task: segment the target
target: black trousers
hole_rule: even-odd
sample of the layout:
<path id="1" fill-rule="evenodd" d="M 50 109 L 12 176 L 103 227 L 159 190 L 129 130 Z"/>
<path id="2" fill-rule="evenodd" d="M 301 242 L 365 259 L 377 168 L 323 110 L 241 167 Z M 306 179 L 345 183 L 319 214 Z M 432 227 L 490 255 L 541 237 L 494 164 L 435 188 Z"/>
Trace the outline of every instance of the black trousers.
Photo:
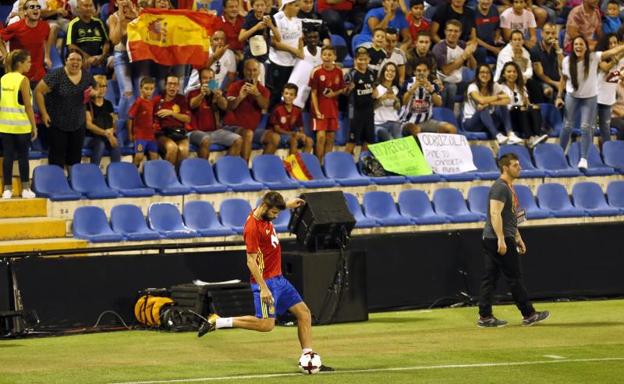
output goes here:
<path id="1" fill-rule="evenodd" d="M 541 127 L 542 121 L 540 110 L 531 108 L 527 110 L 522 110 L 515 108 L 510 109 L 510 114 L 513 130 L 519 134 L 523 138 L 527 139 L 533 136 L 540 136 L 544 133 Z"/>
<path id="2" fill-rule="evenodd" d="M 497 239 L 483 239 L 482 243 L 485 260 L 485 270 L 480 290 L 479 309 L 479 313 L 481 317 L 488 317 L 492 316 L 492 306 L 493 296 L 501 272 L 504 277 L 509 287 L 516 305 L 524 317 L 532 315 L 535 311 L 529 299 L 528 294 L 523 282 L 519 255 L 516 248 L 516 240 L 512 237 L 508 237 L 504 239 L 507 246 L 507 253 L 501 256 L 497 251 Z"/>
<path id="3" fill-rule="evenodd" d="M 84 127 L 73 131 L 64 131 L 52 126 L 51 125 L 48 136 L 49 144 L 48 163 L 60 166 L 62 169 L 65 165 L 70 166 L 81 162 L 82 150 L 86 131 Z"/>
<path id="4" fill-rule="evenodd" d="M 29 170 L 28 153 L 31 133 L 21 134 L 0 133 L 1 137 L 4 156 L 3 165 L 3 186 L 12 186 L 13 162 L 17 159 L 20 175 L 21 182 L 29 182 Z"/>
<path id="5" fill-rule="evenodd" d="M 282 92 L 285 84 L 286 85 L 294 67 L 283 66 L 270 62 L 269 67 L 268 80 L 269 86 L 271 90 L 270 105 L 270 109 L 273 109 L 274 106 L 279 103 L 282 97 Z"/>

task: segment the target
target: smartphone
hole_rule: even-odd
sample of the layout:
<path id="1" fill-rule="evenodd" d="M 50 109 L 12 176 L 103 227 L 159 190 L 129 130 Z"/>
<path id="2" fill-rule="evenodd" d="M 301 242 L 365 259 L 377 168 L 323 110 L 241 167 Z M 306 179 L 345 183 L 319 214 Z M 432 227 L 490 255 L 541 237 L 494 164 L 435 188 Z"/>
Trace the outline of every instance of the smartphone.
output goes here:
<path id="1" fill-rule="evenodd" d="M 219 88 L 219 85 L 216 79 L 211 79 L 210 81 L 209 79 L 207 86 L 208 84 L 208 89 L 213 90 L 215 90 Z"/>

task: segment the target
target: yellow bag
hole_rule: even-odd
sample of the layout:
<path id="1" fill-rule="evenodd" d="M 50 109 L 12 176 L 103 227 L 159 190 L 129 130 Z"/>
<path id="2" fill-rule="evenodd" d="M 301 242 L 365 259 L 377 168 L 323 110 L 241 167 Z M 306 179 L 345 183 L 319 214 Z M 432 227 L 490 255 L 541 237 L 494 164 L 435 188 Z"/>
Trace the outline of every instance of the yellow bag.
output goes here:
<path id="1" fill-rule="evenodd" d="M 136 303 L 134 309 L 135 316 L 138 322 L 144 325 L 157 327 L 161 325 L 160 316 L 161 310 L 163 310 L 166 306 L 173 305 L 173 301 L 170 297 L 165 297 L 148 295 L 144 295 L 139 298 Z"/>

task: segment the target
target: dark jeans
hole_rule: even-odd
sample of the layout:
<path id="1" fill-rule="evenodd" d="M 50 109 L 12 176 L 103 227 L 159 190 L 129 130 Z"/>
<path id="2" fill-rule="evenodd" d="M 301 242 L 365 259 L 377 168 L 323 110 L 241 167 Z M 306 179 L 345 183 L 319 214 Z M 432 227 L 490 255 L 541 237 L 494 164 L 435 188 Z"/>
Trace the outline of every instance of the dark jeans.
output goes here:
<path id="1" fill-rule="evenodd" d="M 512 237 L 506 237 L 507 253 L 501 256 L 497 251 L 497 239 L 483 239 L 482 243 L 485 260 L 485 269 L 480 291 L 479 308 L 479 313 L 481 317 L 488 317 L 492 316 L 492 307 L 493 295 L 496 288 L 497 282 L 502 272 L 511 292 L 516 305 L 524 317 L 532 315 L 535 311 L 530 301 L 522 279 L 522 274 L 519 255 L 516 248 L 516 240 Z"/>
<path id="2" fill-rule="evenodd" d="M 94 164 L 99 165 L 106 149 L 108 149 L 111 162 L 117 162 L 121 161 L 121 155 L 119 146 L 115 147 L 111 146 L 107 138 L 102 136 L 87 136 L 85 138 L 84 147 L 91 148 L 92 152 L 91 157 L 91 163 Z"/>
<path id="3" fill-rule="evenodd" d="M 21 182 L 29 182 L 29 170 L 28 153 L 31 133 L 21 134 L 0 133 L 4 155 L 3 166 L 3 185 L 8 186 L 12 185 L 13 163 L 17 159 L 20 175 Z"/>
<path id="4" fill-rule="evenodd" d="M 463 126 L 466 131 L 479 132 L 485 130 L 490 133 L 491 137 L 495 138 L 497 134 L 501 133 L 505 135 L 509 134 L 512 130 L 512 127 L 510 113 L 506 106 L 496 106 L 492 113 L 488 108 L 480 111 L 476 111 L 474 115 L 468 119 L 464 121 Z M 502 132 L 498 129 L 503 128 Z"/>
<path id="5" fill-rule="evenodd" d="M 60 166 L 61 167 L 74 165 L 81 162 L 83 144 L 86 130 L 83 128 L 73 131 L 63 131 L 52 126 L 51 125 L 48 137 L 49 143 L 48 163 Z"/>
<path id="6" fill-rule="evenodd" d="M 269 65 L 268 84 L 271 89 L 270 108 L 271 109 L 277 104 L 279 103 L 282 97 L 282 93 L 285 83 L 286 85 L 294 67 L 290 67 L 278 65 L 272 62 L 271 61 Z"/>
<path id="7" fill-rule="evenodd" d="M 518 133 L 523 138 L 527 139 L 533 136 L 540 136 L 544 133 L 541 127 L 542 123 L 541 113 L 539 109 L 530 108 L 527 110 L 522 110 L 518 108 L 512 107 L 510 111 L 510 115 L 514 131 Z"/>

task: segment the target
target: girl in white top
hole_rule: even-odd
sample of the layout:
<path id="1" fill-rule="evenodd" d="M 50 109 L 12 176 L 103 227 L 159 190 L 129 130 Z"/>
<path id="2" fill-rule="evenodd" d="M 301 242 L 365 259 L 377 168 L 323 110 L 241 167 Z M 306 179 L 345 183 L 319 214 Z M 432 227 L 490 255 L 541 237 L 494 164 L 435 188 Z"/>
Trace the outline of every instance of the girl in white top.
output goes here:
<path id="1" fill-rule="evenodd" d="M 487 64 L 478 64 L 476 71 L 476 79 L 468 86 L 466 99 L 463 109 L 463 128 L 468 131 L 488 131 L 492 137 L 496 138 L 499 145 L 507 143 L 516 144 L 522 141 L 513 134 L 508 108 L 506 108 L 510 101 L 508 96 L 503 92 L 500 84 L 494 82 L 491 69 Z M 498 130 L 502 127 L 505 134 Z"/>
<path id="2" fill-rule="evenodd" d="M 401 106 L 401 102 L 399 98 L 399 87 L 398 66 L 392 62 L 388 62 L 381 68 L 378 80 L 379 83 L 376 88 L 376 93 L 377 97 L 374 106 L 374 116 L 375 132 L 379 142 L 385 141 L 402 137 L 401 124 L 399 117 L 399 110 Z"/>
<path id="3" fill-rule="evenodd" d="M 624 60 L 621 53 L 606 60 L 602 60 L 599 65 L 598 82 L 597 112 L 598 116 L 598 124 L 600 132 L 601 144 L 611 139 L 610 128 L 611 130 L 611 115 L 613 106 L 616 101 L 616 95 L 617 89 L 624 67 Z M 602 51 L 615 48 L 619 42 L 616 34 L 612 33 L 604 36 L 599 42 L 596 49 L 598 51 Z"/>
<path id="4" fill-rule="evenodd" d="M 582 132 L 581 145 L 581 157 L 577 168 L 586 169 L 589 150 L 592 143 L 593 127 L 596 118 L 598 85 L 598 67 L 601 60 L 607 60 L 624 52 L 624 45 L 620 45 L 612 49 L 602 52 L 589 52 L 588 44 L 584 37 L 578 36 L 571 41 L 573 49 L 570 55 L 565 58 L 562 63 L 562 74 L 556 104 L 559 108 L 564 105 L 563 96 L 565 87 L 565 124 L 560 136 L 560 145 L 566 151 L 571 137 L 572 128 L 580 128 Z"/>

